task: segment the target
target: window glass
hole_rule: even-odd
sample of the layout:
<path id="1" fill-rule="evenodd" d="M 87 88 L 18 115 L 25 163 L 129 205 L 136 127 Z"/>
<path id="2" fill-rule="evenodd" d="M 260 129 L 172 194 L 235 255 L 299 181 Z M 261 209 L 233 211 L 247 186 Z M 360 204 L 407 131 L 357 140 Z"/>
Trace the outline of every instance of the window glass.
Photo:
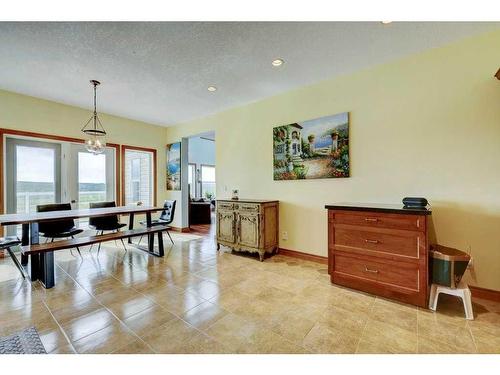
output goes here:
<path id="1" fill-rule="evenodd" d="M 146 206 L 153 206 L 153 154 L 147 151 L 125 150 L 125 204 L 136 204 L 139 202 Z"/>

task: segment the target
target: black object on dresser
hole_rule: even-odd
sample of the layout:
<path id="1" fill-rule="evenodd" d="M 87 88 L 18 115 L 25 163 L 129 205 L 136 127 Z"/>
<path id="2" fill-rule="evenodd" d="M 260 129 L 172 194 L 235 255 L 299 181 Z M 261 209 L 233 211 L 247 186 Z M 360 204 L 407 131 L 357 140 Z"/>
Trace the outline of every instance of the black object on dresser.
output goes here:
<path id="1" fill-rule="evenodd" d="M 329 272 L 332 283 L 337 284 L 423 307 L 428 307 L 428 218 L 431 213 L 430 209 L 396 205 L 340 203 L 324 206 L 328 211 L 328 246 Z"/>

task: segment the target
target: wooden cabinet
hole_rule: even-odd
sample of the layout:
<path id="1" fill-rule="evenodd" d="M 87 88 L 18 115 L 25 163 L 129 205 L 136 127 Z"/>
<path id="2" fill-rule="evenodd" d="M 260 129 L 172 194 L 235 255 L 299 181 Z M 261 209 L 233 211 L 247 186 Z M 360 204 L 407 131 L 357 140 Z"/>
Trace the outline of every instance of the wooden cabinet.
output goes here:
<path id="1" fill-rule="evenodd" d="M 257 200 L 217 200 L 216 219 L 217 223 L 217 248 L 219 249 L 221 244 L 237 251 L 257 252 L 262 262 L 266 252 L 272 253 L 278 249 L 278 233 L 279 201 Z"/>
<path id="2" fill-rule="evenodd" d="M 424 307 L 427 307 L 428 297 L 428 229 L 427 220 L 431 212 L 426 209 L 406 209 L 399 206 L 384 205 L 380 206 L 368 205 L 339 204 L 326 206 L 328 210 L 328 244 L 329 272 L 332 283 L 341 285 Z"/>

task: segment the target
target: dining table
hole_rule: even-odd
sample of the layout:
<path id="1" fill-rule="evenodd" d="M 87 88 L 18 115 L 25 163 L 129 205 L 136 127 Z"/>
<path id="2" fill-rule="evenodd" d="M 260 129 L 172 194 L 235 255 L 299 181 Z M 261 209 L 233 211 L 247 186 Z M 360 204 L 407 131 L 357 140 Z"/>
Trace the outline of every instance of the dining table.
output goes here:
<path id="1" fill-rule="evenodd" d="M 32 281 L 40 280 L 45 289 L 52 288 L 55 284 L 54 250 L 74 247 L 74 243 L 84 244 L 93 243 L 91 240 L 85 241 L 85 237 L 67 241 L 60 244 L 68 244 L 57 247 L 57 241 L 53 244 L 46 244 L 47 248 L 40 250 L 44 245 L 40 244 L 39 232 L 38 228 L 39 223 L 69 219 L 78 219 L 88 217 L 100 217 L 114 215 L 129 215 L 128 231 L 123 232 L 123 238 L 129 238 L 129 244 L 132 237 L 146 235 L 148 240 L 147 249 L 137 246 L 136 247 L 154 256 L 164 256 L 163 242 L 161 238 L 161 233 L 158 229 L 153 230 L 151 213 L 162 211 L 164 207 L 129 205 L 124 206 L 100 208 L 88 208 L 59 211 L 22 213 L 4 214 L 0 215 L 0 225 L 4 227 L 12 225 L 22 225 L 21 247 L 28 250 L 21 252 L 21 264 L 26 270 Z M 135 215 L 146 214 L 146 229 L 134 229 L 134 223 Z M 158 252 L 154 251 L 154 233 L 159 231 Z M 87 237 L 92 238 L 94 242 L 100 242 L 100 236 Z M 106 234 L 101 236 L 103 241 L 109 239 Z M 35 247 L 40 251 L 28 251 Z M 120 238 L 119 232 L 115 237 Z"/>

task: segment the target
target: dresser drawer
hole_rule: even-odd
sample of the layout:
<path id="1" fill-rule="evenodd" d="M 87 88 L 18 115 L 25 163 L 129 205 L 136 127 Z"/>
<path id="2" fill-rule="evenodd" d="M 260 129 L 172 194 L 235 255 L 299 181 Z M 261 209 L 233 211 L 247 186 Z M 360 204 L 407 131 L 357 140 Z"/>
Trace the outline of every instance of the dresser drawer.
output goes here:
<path id="1" fill-rule="evenodd" d="M 240 204 L 235 204 L 235 209 L 236 209 L 241 212 L 258 213 L 260 210 L 260 205 L 258 204 L 242 203 L 238 203 Z"/>
<path id="2" fill-rule="evenodd" d="M 217 202 L 217 209 L 222 210 L 233 210 L 234 208 L 234 203 L 230 202 Z"/>
<path id="3" fill-rule="evenodd" d="M 425 216 L 415 215 L 389 214 L 385 213 L 369 212 L 333 211 L 333 217 L 334 223 L 347 224 L 380 228 L 412 230 L 424 231 L 426 222 Z"/>
<path id="4" fill-rule="evenodd" d="M 341 253 L 336 253 L 334 260 L 334 273 L 343 274 L 380 284 L 390 285 L 418 291 L 419 289 L 419 273 L 418 264 L 392 261 L 386 260 L 380 261 L 380 259 L 367 256 L 352 255 Z"/>
<path id="5" fill-rule="evenodd" d="M 366 228 L 350 225 L 337 225 L 334 229 L 334 246 L 340 250 L 348 250 L 353 249 L 366 251 L 367 255 L 377 255 L 381 253 L 419 259 L 420 248 L 424 243 L 424 235 L 420 232 L 400 230 L 394 230 Z"/>

